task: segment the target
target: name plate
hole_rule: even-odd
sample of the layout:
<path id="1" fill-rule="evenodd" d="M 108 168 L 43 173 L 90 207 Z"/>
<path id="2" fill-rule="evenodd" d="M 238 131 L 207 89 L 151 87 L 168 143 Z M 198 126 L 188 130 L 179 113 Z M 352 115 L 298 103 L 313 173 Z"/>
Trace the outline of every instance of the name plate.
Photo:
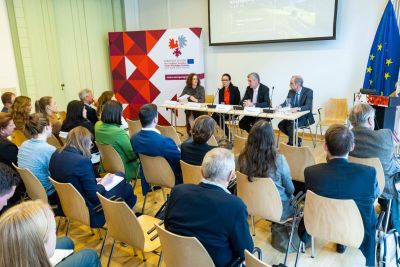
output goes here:
<path id="1" fill-rule="evenodd" d="M 229 105 L 218 104 L 217 106 L 216 104 L 216 109 L 217 111 L 226 112 L 230 111 L 232 108 L 232 107 L 233 106 Z"/>
<path id="2" fill-rule="evenodd" d="M 195 108 L 199 108 L 199 110 L 202 106 L 202 103 L 190 102 L 189 102 L 185 104 L 187 107 Z"/>
<path id="3" fill-rule="evenodd" d="M 170 106 L 174 106 L 181 105 L 176 101 L 168 101 L 168 100 L 163 103 L 166 105 Z"/>
<path id="4" fill-rule="evenodd" d="M 261 113 L 261 108 L 253 107 L 245 107 L 244 110 L 244 112 L 248 114 L 252 114 L 257 115 Z"/>

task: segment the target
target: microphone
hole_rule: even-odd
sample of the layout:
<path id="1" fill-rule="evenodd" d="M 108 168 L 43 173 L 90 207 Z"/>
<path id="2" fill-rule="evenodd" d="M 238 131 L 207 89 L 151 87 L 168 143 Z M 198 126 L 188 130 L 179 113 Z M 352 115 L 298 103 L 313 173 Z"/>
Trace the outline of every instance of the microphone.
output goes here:
<path id="1" fill-rule="evenodd" d="M 272 86 L 272 88 L 270 100 L 270 104 L 268 108 L 263 109 L 263 112 L 266 113 L 274 113 L 274 110 L 272 108 L 272 102 L 274 90 L 274 86 Z"/>
<path id="2" fill-rule="evenodd" d="M 272 86 L 272 89 L 270 101 L 270 109 L 272 107 L 272 103 L 274 90 L 274 86 Z"/>
<path id="3" fill-rule="evenodd" d="M 216 99 L 217 94 L 218 94 L 220 89 L 218 87 L 214 95 L 214 98 L 212 104 L 208 104 L 207 107 L 210 108 L 216 108 L 216 105 L 214 104 Z"/>

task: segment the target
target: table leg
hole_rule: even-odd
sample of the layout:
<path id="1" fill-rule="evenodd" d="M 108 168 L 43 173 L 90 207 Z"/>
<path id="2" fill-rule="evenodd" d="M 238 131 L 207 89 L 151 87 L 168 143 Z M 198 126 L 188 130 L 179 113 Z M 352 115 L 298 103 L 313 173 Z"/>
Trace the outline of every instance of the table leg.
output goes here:
<path id="1" fill-rule="evenodd" d="M 293 122 L 293 146 L 295 146 L 295 148 L 298 144 L 297 135 L 298 119 L 295 119 Z"/>

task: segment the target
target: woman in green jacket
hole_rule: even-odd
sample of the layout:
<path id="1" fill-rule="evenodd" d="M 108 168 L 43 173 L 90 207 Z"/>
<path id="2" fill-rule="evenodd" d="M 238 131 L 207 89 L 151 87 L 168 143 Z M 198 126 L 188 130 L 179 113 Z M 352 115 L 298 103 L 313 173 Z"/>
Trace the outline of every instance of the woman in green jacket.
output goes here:
<path id="1" fill-rule="evenodd" d="M 122 106 L 119 102 L 114 100 L 110 100 L 104 104 L 103 109 L 101 115 L 101 121 L 98 121 L 95 125 L 95 130 L 96 142 L 100 144 L 107 144 L 112 145 L 114 149 L 118 152 L 123 162 L 125 169 L 125 176 L 127 181 L 131 181 L 132 179 L 136 177 L 139 164 L 138 156 L 134 152 L 130 142 L 129 136 L 126 131 L 120 128 L 121 124 L 122 112 Z"/>

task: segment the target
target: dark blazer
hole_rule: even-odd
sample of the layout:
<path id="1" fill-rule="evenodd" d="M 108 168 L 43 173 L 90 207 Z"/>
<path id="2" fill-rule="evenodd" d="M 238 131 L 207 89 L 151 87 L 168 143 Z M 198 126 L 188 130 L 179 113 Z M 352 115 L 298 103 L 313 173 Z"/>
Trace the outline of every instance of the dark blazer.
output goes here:
<path id="1" fill-rule="evenodd" d="M 74 128 L 78 126 L 81 126 L 86 128 L 90 131 L 94 138 L 95 134 L 94 124 L 90 121 L 86 119 L 81 119 L 83 120 L 75 121 L 76 122 L 64 120 L 61 127 L 61 131 L 66 132 L 68 132 Z"/>
<path id="2" fill-rule="evenodd" d="M 106 197 L 117 196 L 122 197 L 131 208 L 136 204 L 136 197 L 133 193 L 132 187 L 124 182 L 122 182 L 109 191 L 106 191 L 104 187 L 96 182 L 96 178 L 91 161 L 89 158 L 83 156 L 76 148 L 71 147 L 67 147 L 60 153 L 57 151 L 54 152 L 50 160 L 49 167 L 51 177 L 55 180 L 62 183 L 70 183 L 77 189 L 84 199 L 89 210 L 91 227 L 96 228 L 103 227 L 105 220 L 103 212 L 95 212 L 94 207 L 100 204 L 100 202 L 96 194 L 98 192 Z"/>
<path id="3" fill-rule="evenodd" d="M 310 126 L 311 125 L 315 123 L 314 117 L 312 113 L 313 107 L 313 91 L 307 87 L 303 87 L 300 94 L 299 105 L 296 107 L 300 107 L 301 111 L 309 110 L 311 112 L 299 118 L 298 121 L 299 126 L 307 125 L 307 119 Z M 291 106 L 294 107 L 295 96 L 296 92 L 295 91 L 291 89 L 288 93 L 287 98 L 291 98 Z M 281 106 L 285 106 L 285 103 L 282 103 Z"/>
<path id="4" fill-rule="evenodd" d="M 363 242 L 359 248 L 366 258 L 366 266 L 374 266 L 375 254 L 375 233 L 377 220 L 374 205 L 374 200 L 379 196 L 379 191 L 375 169 L 372 167 L 354 163 L 350 163 L 347 159 L 341 158 L 331 159 L 328 163 L 318 164 L 305 169 L 304 173 L 305 177 L 305 184 L 306 190 L 310 190 L 319 195 L 326 197 L 337 199 L 353 199 L 359 209 L 364 225 L 364 238 Z"/>
<path id="5" fill-rule="evenodd" d="M 239 102 L 241 101 L 240 96 L 240 92 L 237 86 L 230 84 L 229 88 L 230 92 L 230 99 L 229 104 L 232 105 L 238 105 L 242 104 Z M 220 104 L 224 104 L 224 88 L 220 88 L 218 93 L 219 99 L 218 103 Z"/>
<path id="6" fill-rule="evenodd" d="M 182 175 L 180 165 L 181 153 L 179 149 L 175 143 L 171 138 L 164 136 L 160 134 L 155 131 L 149 130 L 142 130 L 130 138 L 132 147 L 135 153 L 139 153 L 150 156 L 161 156 L 165 158 L 168 162 L 172 169 L 175 175 L 176 180 L 176 184 L 182 183 Z M 149 189 L 149 187 L 144 178 L 142 168 L 140 168 L 140 175 L 142 179 L 142 186 L 143 194 L 146 195 Z"/>
<path id="7" fill-rule="evenodd" d="M 95 125 L 98 120 L 97 114 L 95 109 L 93 108 L 89 105 L 85 104 L 85 107 L 87 111 L 87 119 L 92 122 L 93 125 Z"/>
<path id="8" fill-rule="evenodd" d="M 9 166 L 14 169 L 12 165 L 13 162 L 15 165 L 19 165 L 17 164 L 18 158 L 17 160 L 18 151 L 18 147 L 13 143 L 6 138 L 1 138 L 0 141 L 0 162 L 1 162 Z"/>
<path id="9" fill-rule="evenodd" d="M 269 88 L 261 83 L 260 83 L 258 91 L 257 100 L 257 104 L 256 102 L 255 107 L 265 108 L 270 107 L 270 101 L 269 92 Z M 252 100 L 253 96 L 253 89 L 248 86 L 246 89 L 242 102 L 245 100 Z"/>
<path id="10" fill-rule="evenodd" d="M 253 251 L 253 242 L 249 230 L 246 207 L 242 200 L 235 196 L 227 193 L 221 188 L 215 185 L 201 183 L 198 185 L 185 184 L 176 186 L 172 189 L 166 210 L 165 225 L 166 229 L 179 235 L 195 237 L 201 242 L 211 257 L 214 263 L 217 267 L 228 266 L 231 262 L 239 257 L 243 258 L 245 249 Z"/>
<path id="11" fill-rule="evenodd" d="M 208 145 L 207 143 L 201 144 L 194 142 L 192 138 L 185 141 L 185 142 L 181 144 L 181 159 L 187 163 L 200 166 L 206 153 L 216 147 Z"/>
<path id="12" fill-rule="evenodd" d="M 383 166 L 385 177 L 385 187 L 382 196 L 387 199 L 396 198 L 399 196 L 395 184 L 395 178 L 400 172 L 400 163 L 394 158 L 394 148 L 392 134 L 391 130 L 388 129 L 372 130 L 366 127 L 354 127 L 352 131 L 354 135 L 355 149 L 349 154 L 352 156 L 362 158 L 378 157 Z"/>

